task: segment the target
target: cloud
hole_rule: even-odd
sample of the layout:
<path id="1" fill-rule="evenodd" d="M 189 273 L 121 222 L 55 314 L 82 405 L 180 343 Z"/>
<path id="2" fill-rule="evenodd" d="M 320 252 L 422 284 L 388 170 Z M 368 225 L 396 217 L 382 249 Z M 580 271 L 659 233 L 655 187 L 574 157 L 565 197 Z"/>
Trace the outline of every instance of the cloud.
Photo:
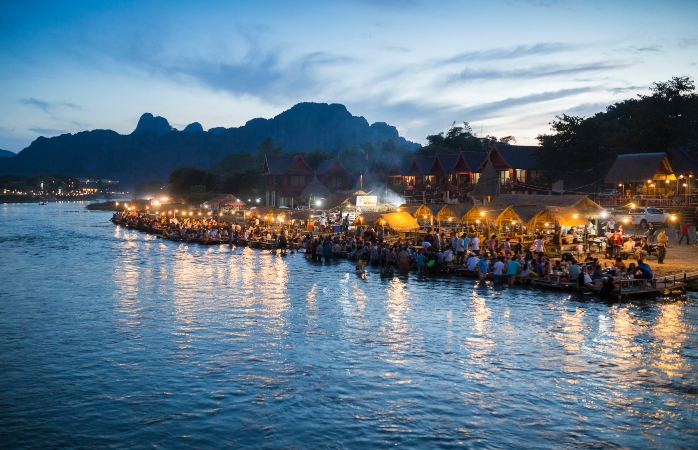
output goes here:
<path id="1" fill-rule="evenodd" d="M 600 62 L 574 66 L 552 65 L 539 66 L 525 69 L 509 70 L 496 70 L 492 69 L 482 70 L 471 70 L 467 69 L 460 72 L 461 73 L 447 81 L 451 82 L 480 80 L 507 79 L 529 79 L 577 74 L 589 72 L 600 72 L 626 68 L 633 65 L 628 63 L 623 64 L 619 63 L 615 64 Z"/>
<path id="2" fill-rule="evenodd" d="M 689 48 L 698 45 L 698 39 L 694 38 L 680 38 L 678 41 L 678 46 L 681 48 Z"/>
<path id="3" fill-rule="evenodd" d="M 80 110 L 81 108 L 77 105 L 73 103 L 67 102 L 49 102 L 41 100 L 34 98 L 27 98 L 18 100 L 19 103 L 29 106 L 35 107 L 41 110 L 45 113 L 50 114 L 56 109 L 67 108 L 75 110 Z"/>
<path id="4" fill-rule="evenodd" d="M 460 110 L 460 114 L 466 117 L 471 117 L 473 121 L 478 120 L 495 115 L 500 112 L 513 107 L 540 103 L 593 91 L 594 89 L 587 87 L 578 88 L 565 89 L 528 95 L 519 97 L 513 97 L 498 101 L 478 105 Z"/>
<path id="5" fill-rule="evenodd" d="M 510 48 L 498 48 L 482 51 L 464 52 L 439 62 L 449 64 L 454 63 L 495 60 L 510 59 L 536 55 L 545 55 L 576 50 L 582 46 L 560 43 L 541 43 L 533 45 L 521 45 Z"/>
<path id="6" fill-rule="evenodd" d="M 618 94 L 627 92 L 632 91 L 643 90 L 647 90 L 649 86 L 643 85 L 635 85 L 631 86 L 615 88 L 610 89 L 610 92 Z"/>
<path id="7" fill-rule="evenodd" d="M 68 133 L 68 131 L 64 130 L 51 129 L 47 128 L 37 127 L 32 127 L 28 130 L 32 131 L 37 134 L 50 137 Z"/>

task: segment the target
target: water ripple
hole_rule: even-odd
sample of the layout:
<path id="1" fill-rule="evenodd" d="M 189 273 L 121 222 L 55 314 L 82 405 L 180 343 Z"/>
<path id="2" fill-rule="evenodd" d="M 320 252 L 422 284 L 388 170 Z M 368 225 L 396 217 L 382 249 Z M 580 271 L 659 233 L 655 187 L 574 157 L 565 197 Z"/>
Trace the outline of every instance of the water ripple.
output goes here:
<path id="1" fill-rule="evenodd" d="M 364 448 L 385 447 L 597 447 L 685 447 L 698 440 L 697 309 L 693 300 L 614 304 L 527 289 L 493 290 L 475 287 L 471 280 L 409 276 L 384 279 L 372 272 L 363 280 L 352 273 L 349 263 L 314 264 L 299 254 L 282 257 L 244 248 L 208 247 L 169 242 L 109 224 L 107 213 L 85 213 L 80 205 L 7 205 L 0 212 L 0 355 L 3 365 L 0 387 L 0 442 L 10 448 L 63 447 L 312 447 Z"/>

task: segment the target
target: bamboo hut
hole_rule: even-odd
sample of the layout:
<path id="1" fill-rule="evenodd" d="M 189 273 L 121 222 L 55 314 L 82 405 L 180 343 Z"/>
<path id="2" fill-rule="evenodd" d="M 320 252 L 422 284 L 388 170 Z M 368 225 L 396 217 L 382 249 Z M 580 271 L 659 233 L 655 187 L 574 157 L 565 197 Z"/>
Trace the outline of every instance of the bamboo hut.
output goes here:
<path id="1" fill-rule="evenodd" d="M 421 204 L 402 204 L 397 208 L 397 212 L 406 212 L 413 216 L 414 217 L 416 217 L 416 213 L 419 209 L 421 206 Z"/>
<path id="2" fill-rule="evenodd" d="M 473 223 L 490 222 L 499 216 L 507 207 L 501 204 L 486 204 L 484 205 L 473 205 L 473 207 L 468 210 L 468 212 L 461 217 L 461 222 L 469 224 Z"/>
<path id="3" fill-rule="evenodd" d="M 474 224 L 477 230 L 489 234 L 492 225 L 492 221 L 496 218 L 506 209 L 506 205 L 496 204 L 487 204 L 483 205 L 474 205 L 461 219 L 461 223 L 468 225 Z"/>
<path id="4" fill-rule="evenodd" d="M 445 205 L 444 203 L 429 203 L 420 205 L 413 215 L 413 217 L 419 221 L 423 221 L 424 222 L 429 221 L 430 225 L 433 226 L 436 216 L 439 212 Z"/>
<path id="5" fill-rule="evenodd" d="M 505 194 L 496 198 L 497 202 L 503 204 L 513 206 L 537 206 L 574 207 L 580 214 L 589 219 L 604 219 L 609 217 L 608 212 L 600 205 L 591 200 L 585 195 L 519 195 Z"/>
<path id="6" fill-rule="evenodd" d="M 290 223 L 291 215 L 293 210 L 286 208 L 282 208 L 275 206 L 260 206 L 251 211 L 248 215 L 248 217 L 256 218 L 265 224 L 273 226 L 276 223 L 283 225 Z"/>
<path id="7" fill-rule="evenodd" d="M 564 227 L 569 227 L 584 226 L 588 224 L 588 219 L 583 216 L 578 210 L 572 207 L 547 206 L 547 207 L 535 215 L 528 223 L 529 230 L 539 230 L 550 229 L 553 225 L 559 228 Z"/>
<path id="8" fill-rule="evenodd" d="M 437 215 L 437 220 L 441 222 L 441 221 L 453 223 L 459 223 L 463 217 L 469 210 L 473 208 L 474 204 L 460 203 L 455 204 L 447 204 L 441 209 Z"/>
<path id="9" fill-rule="evenodd" d="M 494 226 L 498 229 L 500 233 L 504 233 L 508 235 L 507 237 L 514 237 L 514 235 L 526 235 L 527 225 L 539 212 L 545 209 L 545 206 L 521 205 L 523 206 L 510 206 L 503 210 L 493 221 Z"/>
<path id="10" fill-rule="evenodd" d="M 355 221 L 354 219 L 353 225 L 358 226 L 374 226 L 377 221 L 381 220 L 381 215 L 385 213 L 377 212 L 367 212 L 356 216 Z"/>
<path id="11" fill-rule="evenodd" d="M 343 191 L 338 191 L 326 198 L 324 202 L 324 209 L 332 211 L 347 211 L 356 209 L 356 197 L 368 195 L 367 193 L 362 190 L 347 190 L 349 191 L 341 190 Z"/>
<path id="12" fill-rule="evenodd" d="M 395 212 L 393 213 L 381 214 L 380 219 L 382 227 L 383 225 L 397 232 L 404 232 L 415 231 L 419 229 L 419 224 L 408 212 Z"/>

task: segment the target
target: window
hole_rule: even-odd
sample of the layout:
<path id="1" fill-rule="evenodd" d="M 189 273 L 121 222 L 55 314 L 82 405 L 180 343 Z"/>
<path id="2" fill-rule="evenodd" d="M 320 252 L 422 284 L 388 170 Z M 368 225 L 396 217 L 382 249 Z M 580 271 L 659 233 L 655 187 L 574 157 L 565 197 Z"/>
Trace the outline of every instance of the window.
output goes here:
<path id="1" fill-rule="evenodd" d="M 405 184 L 408 186 L 414 186 L 415 184 L 415 177 L 413 176 L 406 176 L 405 179 Z"/>
<path id="2" fill-rule="evenodd" d="M 425 186 L 432 186 L 434 181 L 434 176 L 432 175 L 426 175 L 428 176 L 424 176 L 424 182 Z"/>
<path id="3" fill-rule="evenodd" d="M 526 181 L 526 170 L 524 169 L 516 169 L 515 178 L 517 181 L 524 182 Z"/>
<path id="4" fill-rule="evenodd" d="M 330 178 L 330 183 L 331 187 L 336 188 L 343 187 L 343 177 L 338 177 L 334 176 Z"/>
<path id="5" fill-rule="evenodd" d="M 500 184 L 505 184 L 509 179 L 509 171 L 507 170 L 503 170 L 505 171 L 500 171 L 499 174 Z"/>
<path id="6" fill-rule="evenodd" d="M 536 179 L 540 177 L 542 173 L 542 171 L 540 170 L 529 170 L 529 180 L 531 181 Z"/>
<path id="7" fill-rule="evenodd" d="M 305 184 L 305 176 L 290 176 L 290 186 L 304 186 Z"/>
<path id="8" fill-rule="evenodd" d="M 481 174 L 479 173 L 473 173 L 472 176 L 472 184 L 477 184 L 477 183 L 479 180 Z"/>

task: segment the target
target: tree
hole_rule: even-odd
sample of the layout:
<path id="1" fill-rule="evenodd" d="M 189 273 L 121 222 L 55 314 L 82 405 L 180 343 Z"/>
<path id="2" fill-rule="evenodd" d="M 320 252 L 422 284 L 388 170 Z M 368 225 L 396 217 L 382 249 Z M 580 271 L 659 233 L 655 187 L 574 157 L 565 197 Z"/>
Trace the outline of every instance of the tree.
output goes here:
<path id="1" fill-rule="evenodd" d="M 257 161 L 263 161 L 266 155 L 283 155 L 284 151 L 282 147 L 275 147 L 273 141 L 269 138 L 265 138 L 261 143 L 256 149 L 257 155 Z"/>
<path id="2" fill-rule="evenodd" d="M 537 151 L 538 162 L 544 171 L 544 180 L 555 181 L 562 178 L 568 184 L 580 186 L 603 179 L 619 154 L 653 152 L 664 152 L 673 147 L 686 147 L 695 153 L 698 149 L 698 99 L 693 82 L 685 77 L 675 77 L 666 82 L 656 82 L 650 89 L 652 95 L 643 95 L 607 106 L 606 111 L 587 118 L 566 115 L 558 116 L 551 124 L 552 133 L 537 136 L 542 147 Z"/>
<path id="3" fill-rule="evenodd" d="M 442 132 L 435 135 L 430 135 L 426 137 L 428 145 L 416 151 L 415 154 L 428 155 L 433 155 L 437 153 L 458 153 L 461 151 L 485 151 L 485 147 L 482 140 L 474 135 L 468 122 L 463 122 L 463 126 L 456 126 L 454 121 L 446 133 Z"/>
<path id="4" fill-rule="evenodd" d="M 173 171 L 170 176 L 169 181 L 171 189 L 171 193 L 176 196 L 184 197 L 195 191 L 214 192 L 218 190 L 219 182 L 219 176 L 210 170 L 195 168 L 181 168 Z"/>

